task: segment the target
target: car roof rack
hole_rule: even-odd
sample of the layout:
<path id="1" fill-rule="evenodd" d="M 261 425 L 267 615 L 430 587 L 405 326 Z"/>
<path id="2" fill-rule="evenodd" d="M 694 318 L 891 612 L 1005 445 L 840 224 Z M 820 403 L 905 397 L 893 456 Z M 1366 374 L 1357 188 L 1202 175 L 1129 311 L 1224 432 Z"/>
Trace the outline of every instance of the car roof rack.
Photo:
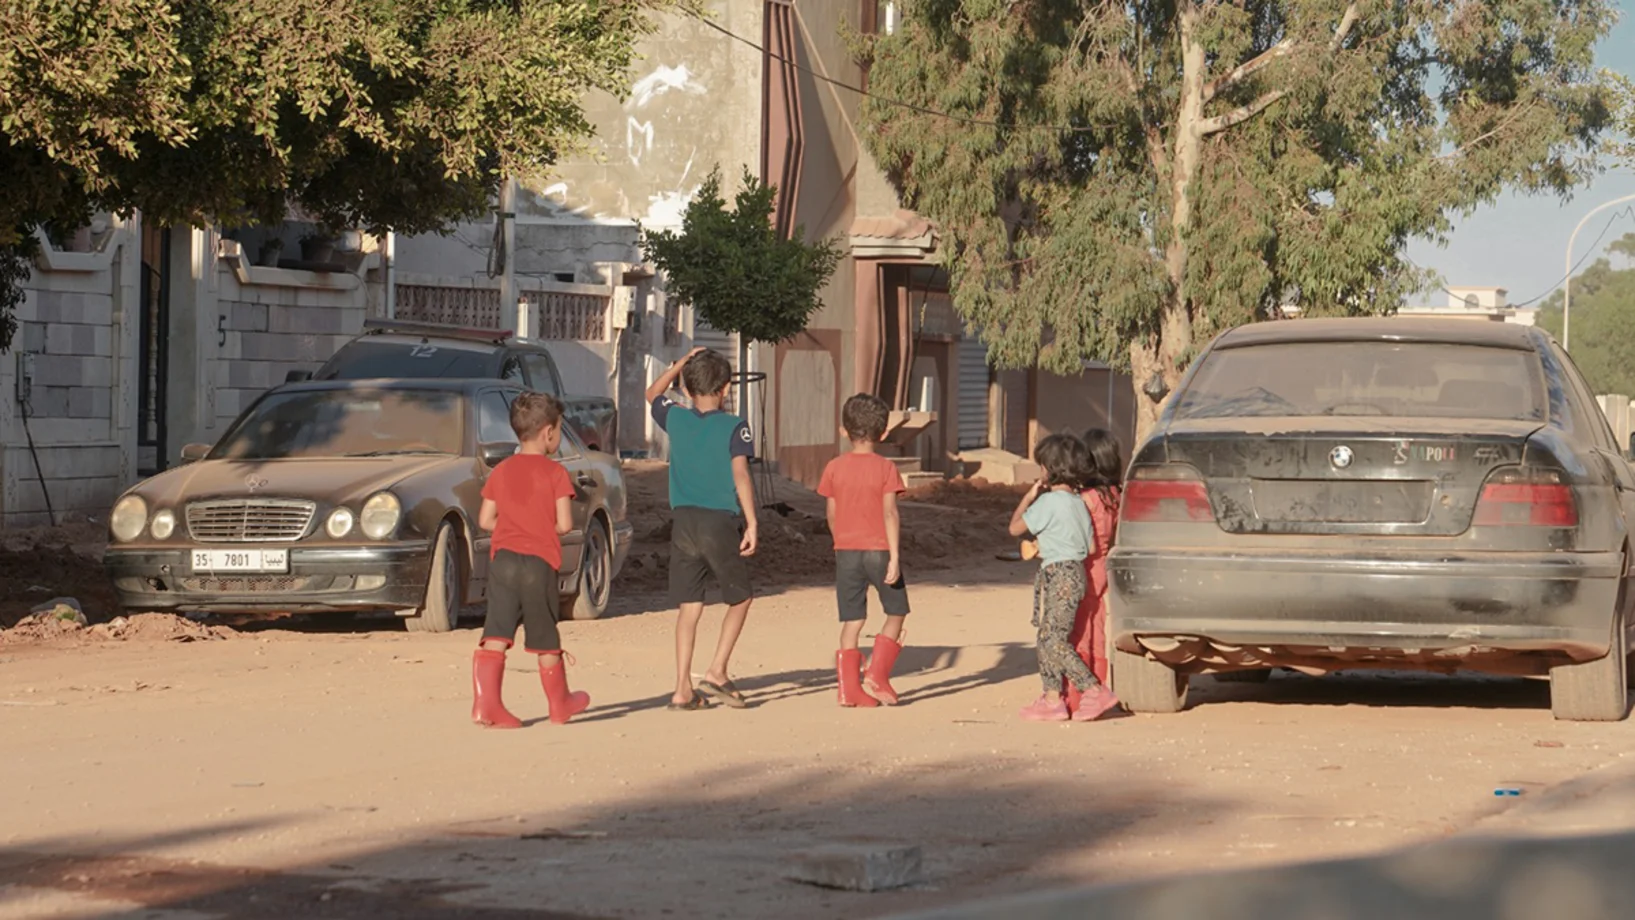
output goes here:
<path id="1" fill-rule="evenodd" d="M 363 326 L 365 334 L 375 335 L 392 333 L 443 337 L 501 344 L 512 337 L 511 330 L 488 329 L 389 319 L 365 319 Z"/>

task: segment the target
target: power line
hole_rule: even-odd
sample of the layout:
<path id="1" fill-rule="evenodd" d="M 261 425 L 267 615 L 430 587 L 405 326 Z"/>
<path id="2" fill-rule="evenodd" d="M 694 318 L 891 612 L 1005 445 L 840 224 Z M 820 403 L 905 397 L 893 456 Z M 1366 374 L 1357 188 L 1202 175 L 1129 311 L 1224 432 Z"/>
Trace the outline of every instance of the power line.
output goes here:
<path id="1" fill-rule="evenodd" d="M 1609 218 L 1607 223 L 1591 245 L 1589 252 L 1574 265 L 1569 273 L 1546 289 L 1543 293 L 1524 301 L 1506 304 L 1511 308 L 1524 308 L 1544 299 L 1553 293 L 1577 273 L 1580 268 L 1593 257 L 1597 255 L 1597 246 L 1610 230 L 1613 223 L 1622 217 L 1628 216 L 1635 217 L 1635 204 L 1613 213 Z M 1445 285 L 1438 285 L 1439 289 L 1451 297 L 1460 297 Z M 1417 262 L 1404 256 L 1404 260 L 1419 269 L 1424 270 Z"/>
<path id="2" fill-rule="evenodd" d="M 762 45 L 733 32 L 694 10 L 687 10 L 688 14 L 709 28 L 727 37 L 780 62 L 788 64 L 820 81 L 881 103 L 902 108 L 919 113 L 972 125 L 1012 130 L 1038 129 L 1071 132 L 1085 132 L 1104 129 L 1109 126 L 1066 125 L 1060 124 L 1017 124 L 955 114 L 934 109 L 914 103 L 879 95 L 857 86 L 830 77 L 789 58 L 772 52 Z"/>

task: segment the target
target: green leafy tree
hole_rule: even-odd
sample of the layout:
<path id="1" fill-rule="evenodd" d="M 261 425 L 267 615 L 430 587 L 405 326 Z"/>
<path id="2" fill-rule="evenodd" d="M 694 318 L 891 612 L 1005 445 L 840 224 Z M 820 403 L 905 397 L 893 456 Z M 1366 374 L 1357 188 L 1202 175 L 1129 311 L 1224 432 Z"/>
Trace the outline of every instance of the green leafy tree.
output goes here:
<path id="1" fill-rule="evenodd" d="M 1609 258 L 1598 259 L 1572 280 L 1572 357 L 1598 395 L 1611 393 L 1635 396 L 1635 232 L 1610 245 L 1608 251 L 1622 258 L 1628 267 L 1617 269 Z M 1539 325 L 1559 339 L 1563 331 L 1563 293 L 1557 290 L 1544 302 L 1537 319 Z"/>
<path id="2" fill-rule="evenodd" d="M 635 41 L 651 29 L 650 14 L 666 0 L 507 0 L 15 0 L 0 35 L 0 166 L 8 180 L 0 196 L 0 252 L 14 263 L 31 252 L 33 226 L 78 226 L 96 211 L 142 211 L 146 219 L 167 224 L 276 224 L 295 202 L 330 226 L 429 233 L 484 212 L 506 173 L 526 178 L 541 174 L 591 133 L 580 99 L 590 88 L 624 92 Z"/>
<path id="3" fill-rule="evenodd" d="M 666 274 L 666 295 L 694 308 L 698 316 L 715 329 L 740 335 L 741 360 L 750 342 L 778 343 L 790 340 L 805 330 L 813 314 L 822 306 L 820 295 L 838 264 L 842 252 L 833 240 L 806 241 L 803 226 L 786 237 L 777 230 L 772 219 L 777 188 L 761 181 L 746 168 L 731 211 L 722 195 L 720 170 L 712 171 L 685 209 L 681 230 L 646 234 L 643 243 L 645 257 Z"/>
<path id="4" fill-rule="evenodd" d="M 997 363 L 1070 372 L 1091 357 L 1133 370 L 1138 390 L 1138 429 L 1145 434 L 1196 348 L 1219 331 L 1298 305 L 1304 315 L 1386 313 L 1427 279 L 1401 255 L 1406 240 L 1444 237 L 1455 217 L 1509 189 L 1560 194 L 1585 179 L 1614 116 L 1614 78 L 1595 71 L 1592 50 L 1617 16 L 1609 0 L 1299 0 L 1091 2 L 1087 0 L 910 0 L 896 32 L 859 42 L 874 97 L 862 103 L 865 142 L 909 205 L 938 224 L 945 238 L 955 306 L 984 336 Z"/>

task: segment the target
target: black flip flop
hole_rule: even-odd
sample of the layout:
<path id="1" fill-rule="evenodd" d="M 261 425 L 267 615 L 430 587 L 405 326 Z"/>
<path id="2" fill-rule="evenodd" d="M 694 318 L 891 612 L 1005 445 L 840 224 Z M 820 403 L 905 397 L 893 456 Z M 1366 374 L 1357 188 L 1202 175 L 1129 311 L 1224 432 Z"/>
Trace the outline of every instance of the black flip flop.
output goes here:
<path id="1" fill-rule="evenodd" d="M 699 691 L 732 708 L 744 709 L 748 707 L 747 700 L 731 681 L 727 680 L 718 685 L 709 681 L 700 681 L 697 687 Z"/>
<path id="2" fill-rule="evenodd" d="M 672 700 L 665 708 L 671 711 L 699 711 L 711 708 L 711 703 L 700 694 L 696 692 L 687 703 L 677 703 Z"/>

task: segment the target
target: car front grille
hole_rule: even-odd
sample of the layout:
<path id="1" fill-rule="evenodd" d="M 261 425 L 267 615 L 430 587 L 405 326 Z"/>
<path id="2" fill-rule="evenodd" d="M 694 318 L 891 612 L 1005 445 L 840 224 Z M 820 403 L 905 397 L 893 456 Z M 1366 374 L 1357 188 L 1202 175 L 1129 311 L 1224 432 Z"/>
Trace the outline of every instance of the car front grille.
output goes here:
<path id="1" fill-rule="evenodd" d="M 208 577 L 184 577 L 179 580 L 182 590 L 192 592 L 226 594 L 265 593 L 282 593 L 310 589 L 313 579 L 309 577 L 284 575 L 269 576 L 248 575 L 242 576 Z"/>
<path id="2" fill-rule="evenodd" d="M 194 502 L 186 508 L 186 522 L 191 539 L 201 543 L 273 543 L 298 541 L 307 533 L 316 511 L 316 504 L 310 501 L 271 499 L 252 499 Z"/>

